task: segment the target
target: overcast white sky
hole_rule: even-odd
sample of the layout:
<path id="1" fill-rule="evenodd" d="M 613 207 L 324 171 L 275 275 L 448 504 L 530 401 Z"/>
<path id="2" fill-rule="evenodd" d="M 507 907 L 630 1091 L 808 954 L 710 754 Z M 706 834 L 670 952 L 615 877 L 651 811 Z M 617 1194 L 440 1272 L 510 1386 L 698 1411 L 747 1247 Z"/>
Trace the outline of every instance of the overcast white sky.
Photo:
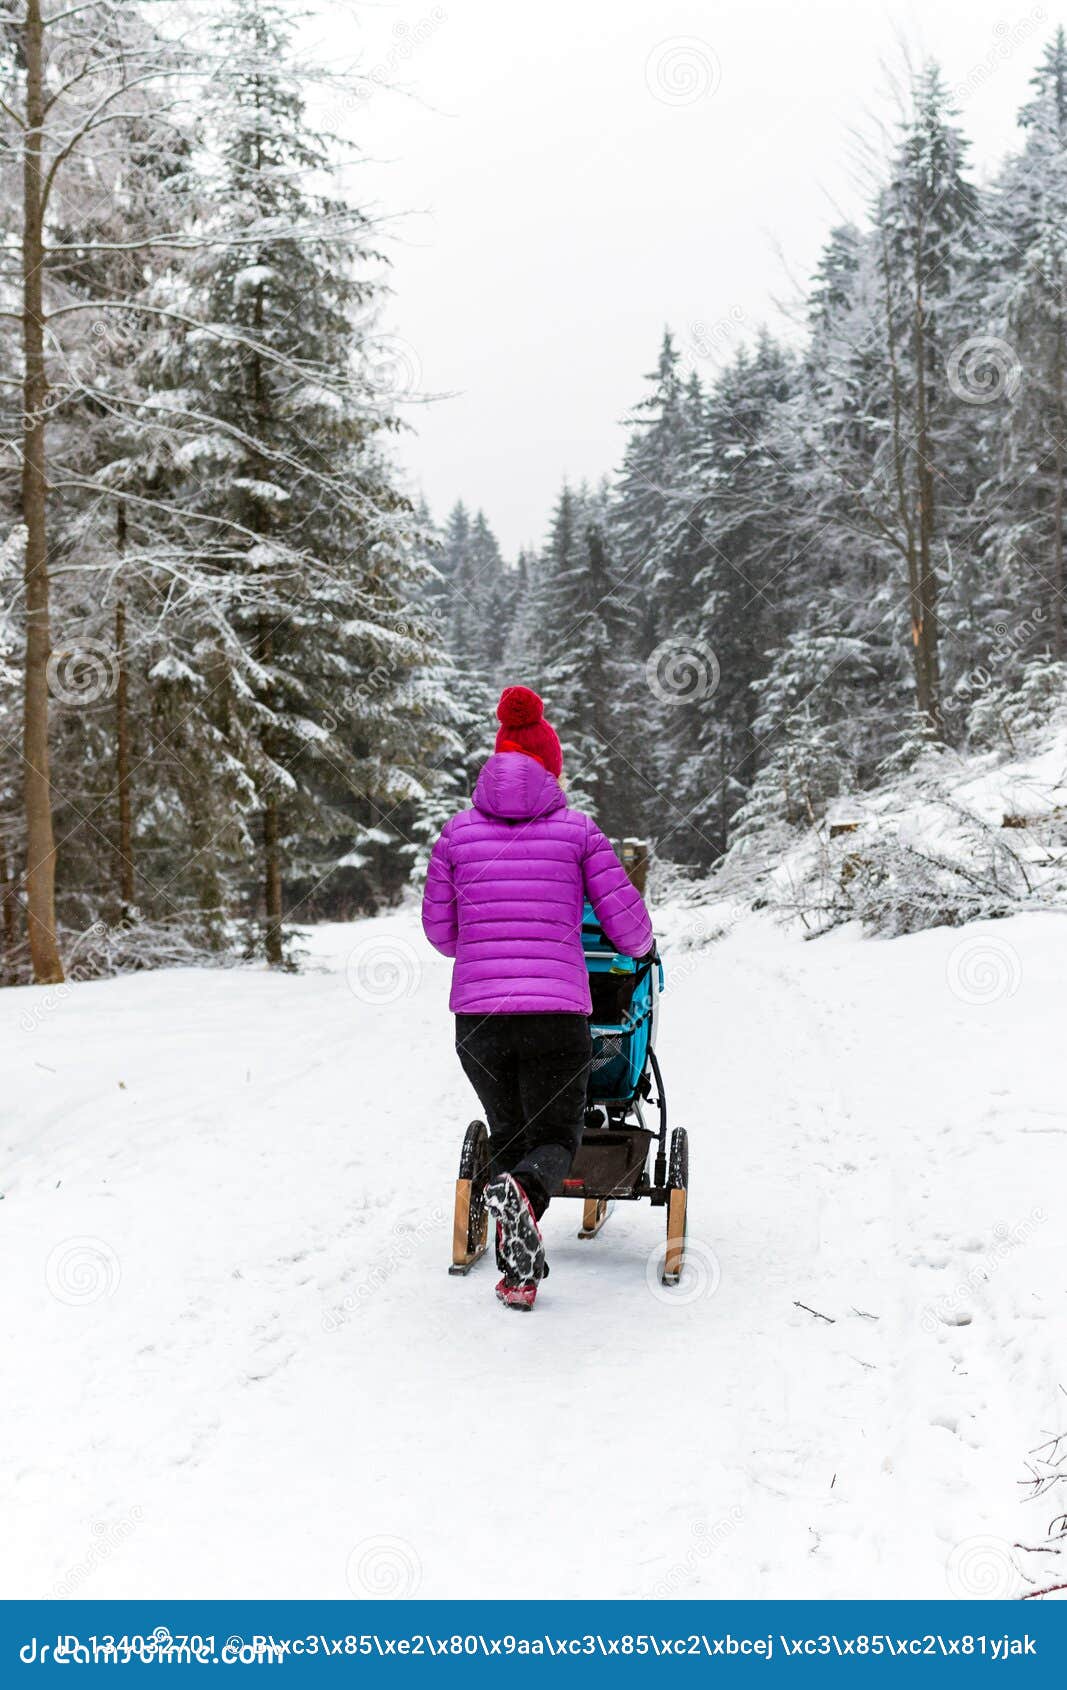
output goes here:
<path id="1" fill-rule="evenodd" d="M 987 175 L 1014 139 L 1016 112 L 1045 41 L 1067 11 L 1000 0 L 835 0 L 741 0 L 674 4 L 660 0 L 380 0 L 377 4 L 326 0 L 330 48 L 393 85 L 333 117 L 370 158 L 355 177 L 361 193 L 390 213 L 394 290 L 387 325 L 402 340 L 398 354 L 424 391 L 454 395 L 435 404 L 403 407 L 418 432 L 401 450 L 412 481 L 441 517 L 457 497 L 485 509 L 507 553 L 540 541 L 561 479 L 597 478 L 617 467 L 624 435 L 619 423 L 640 392 L 667 323 L 708 370 L 762 322 L 783 328 L 779 304 L 809 275 L 829 226 L 864 206 L 848 136 L 886 112 L 884 64 L 899 61 L 898 39 L 939 60 L 958 99 L 977 174 Z"/>

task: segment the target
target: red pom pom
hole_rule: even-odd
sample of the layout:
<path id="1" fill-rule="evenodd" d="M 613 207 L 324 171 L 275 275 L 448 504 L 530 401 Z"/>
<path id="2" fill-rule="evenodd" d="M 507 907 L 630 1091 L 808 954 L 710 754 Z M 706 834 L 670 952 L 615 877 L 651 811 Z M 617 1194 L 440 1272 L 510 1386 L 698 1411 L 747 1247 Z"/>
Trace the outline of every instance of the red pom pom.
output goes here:
<path id="1" fill-rule="evenodd" d="M 505 728 L 519 728 L 533 725 L 543 719 L 543 704 L 539 696 L 530 689 L 523 686 L 512 686 L 504 689 L 497 707 L 497 718 Z"/>

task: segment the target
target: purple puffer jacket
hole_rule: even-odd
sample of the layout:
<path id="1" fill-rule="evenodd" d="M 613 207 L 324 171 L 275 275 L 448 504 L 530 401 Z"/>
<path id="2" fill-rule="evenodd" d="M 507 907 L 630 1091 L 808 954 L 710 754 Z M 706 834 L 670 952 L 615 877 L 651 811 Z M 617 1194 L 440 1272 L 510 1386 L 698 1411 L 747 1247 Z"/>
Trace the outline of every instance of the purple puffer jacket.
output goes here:
<path id="1" fill-rule="evenodd" d="M 588 815 L 569 808 L 559 782 L 534 759 L 517 751 L 491 755 L 483 767 L 473 794 L 473 808 L 451 818 L 432 849 L 421 914 L 426 937 L 439 952 L 455 959 L 449 1009 L 463 1014 L 591 1012 L 591 1000 L 581 940 L 583 902 L 589 899 L 611 945 L 628 956 L 644 956 L 654 943 L 651 923 L 642 899 L 631 885 L 609 841 Z"/>

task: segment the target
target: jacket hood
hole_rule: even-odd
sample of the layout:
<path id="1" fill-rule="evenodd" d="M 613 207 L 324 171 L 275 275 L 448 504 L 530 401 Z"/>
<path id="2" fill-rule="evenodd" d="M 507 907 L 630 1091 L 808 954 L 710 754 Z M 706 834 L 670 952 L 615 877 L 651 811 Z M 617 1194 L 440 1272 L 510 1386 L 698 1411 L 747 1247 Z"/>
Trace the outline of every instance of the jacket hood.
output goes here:
<path id="1" fill-rule="evenodd" d="M 520 752 L 504 752 L 491 755 L 483 766 L 474 789 L 473 804 L 481 813 L 505 820 L 522 820 L 545 815 L 566 805 L 565 795 L 556 778 L 535 759 Z"/>

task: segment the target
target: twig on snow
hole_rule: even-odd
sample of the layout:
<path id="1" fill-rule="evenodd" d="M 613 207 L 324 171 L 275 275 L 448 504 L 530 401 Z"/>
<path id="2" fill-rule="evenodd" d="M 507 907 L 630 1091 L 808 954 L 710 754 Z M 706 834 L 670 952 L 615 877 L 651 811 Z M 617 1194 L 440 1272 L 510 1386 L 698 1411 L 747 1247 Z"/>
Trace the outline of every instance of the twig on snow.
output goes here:
<path id="1" fill-rule="evenodd" d="M 807 1305 L 795 1300 L 793 1305 L 830 1324 L 835 1324 L 835 1318 L 826 1315 L 817 1310 L 811 1308 Z"/>

